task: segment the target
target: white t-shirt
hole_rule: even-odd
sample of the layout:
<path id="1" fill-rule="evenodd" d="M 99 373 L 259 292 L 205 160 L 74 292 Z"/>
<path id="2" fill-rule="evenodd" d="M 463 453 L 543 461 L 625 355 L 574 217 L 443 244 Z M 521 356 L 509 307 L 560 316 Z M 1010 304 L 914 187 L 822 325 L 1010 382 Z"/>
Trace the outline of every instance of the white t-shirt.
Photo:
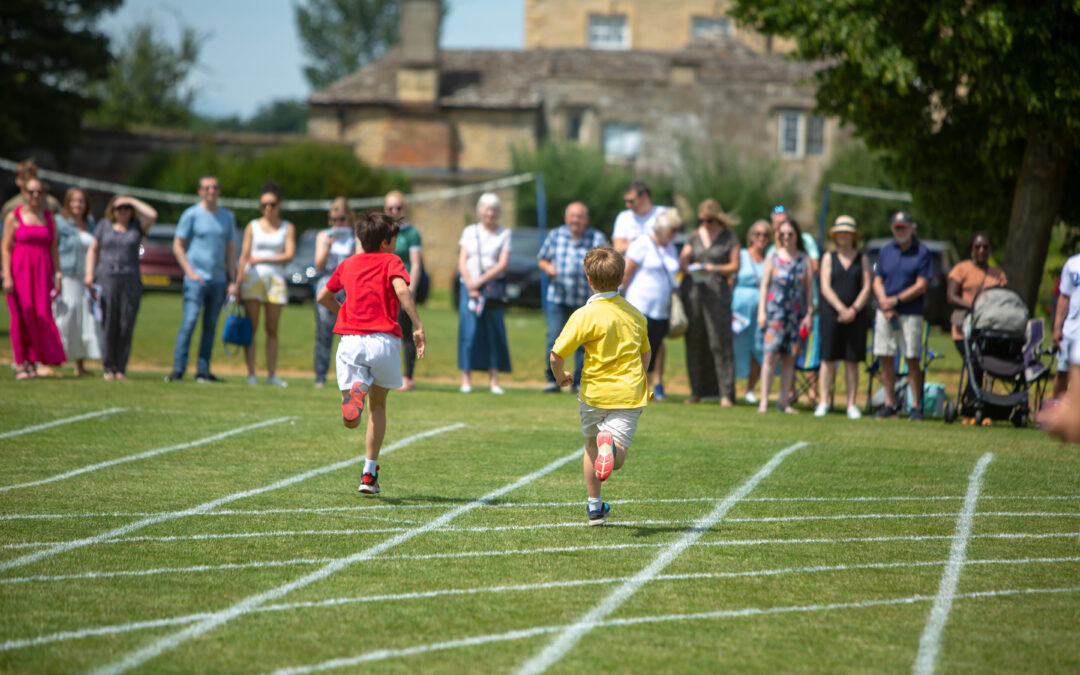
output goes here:
<path id="1" fill-rule="evenodd" d="M 647 233 L 652 234 L 657 217 L 664 211 L 666 207 L 654 205 L 652 209 L 645 215 L 638 215 L 633 210 L 627 209 L 619 213 L 614 221 L 612 239 L 620 238 L 634 241 L 642 234 Z"/>
<path id="2" fill-rule="evenodd" d="M 471 278 L 476 278 L 495 266 L 502 251 L 511 251 L 511 238 L 509 229 L 499 226 L 494 232 L 490 232 L 480 224 L 466 226 L 459 241 L 459 246 L 464 247 L 467 253 L 467 268 Z"/>
<path id="3" fill-rule="evenodd" d="M 625 293 L 626 300 L 648 318 L 656 320 L 670 318 L 671 293 L 676 289 L 675 275 L 679 268 L 678 254 L 673 243 L 661 248 L 654 241 L 650 235 L 643 234 L 631 242 L 625 254 L 626 258 L 634 261 L 638 267 Z"/>
<path id="4" fill-rule="evenodd" d="M 1062 298 L 1069 297 L 1069 308 L 1062 329 L 1063 336 L 1071 340 L 1080 340 L 1080 253 L 1069 258 L 1064 265 L 1061 276 L 1060 289 Z"/>

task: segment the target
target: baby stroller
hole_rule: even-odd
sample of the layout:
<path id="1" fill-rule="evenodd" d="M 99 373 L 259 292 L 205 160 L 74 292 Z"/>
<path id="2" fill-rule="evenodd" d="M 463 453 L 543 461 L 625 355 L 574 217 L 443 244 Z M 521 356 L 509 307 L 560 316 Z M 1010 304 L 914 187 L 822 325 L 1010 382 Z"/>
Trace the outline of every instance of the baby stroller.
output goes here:
<path id="1" fill-rule="evenodd" d="M 963 366 L 956 402 L 948 402 L 944 412 L 945 423 L 951 423 L 959 416 L 974 418 L 975 424 L 980 425 L 986 420 L 1010 420 L 1016 427 L 1025 427 L 1032 421 L 1032 409 L 1038 409 L 1049 370 L 1040 360 L 1043 353 L 1039 348 L 1043 338 L 1043 324 L 1041 319 L 1029 320 L 1028 307 L 1018 292 L 1005 287 L 985 289 L 977 294 L 963 324 Z M 1034 402 L 1028 391 L 1034 388 Z"/>

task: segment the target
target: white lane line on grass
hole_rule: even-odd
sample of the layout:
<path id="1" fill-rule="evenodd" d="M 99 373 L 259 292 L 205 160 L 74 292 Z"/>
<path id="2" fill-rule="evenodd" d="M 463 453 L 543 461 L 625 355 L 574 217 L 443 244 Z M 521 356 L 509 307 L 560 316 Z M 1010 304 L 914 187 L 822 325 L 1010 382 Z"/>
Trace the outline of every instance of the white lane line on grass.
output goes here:
<path id="1" fill-rule="evenodd" d="M 577 450 L 515 481 L 493 491 L 467 504 L 455 508 L 424 525 L 399 534 L 364 550 L 328 564 L 317 570 L 283 585 L 248 597 L 178 632 L 155 641 L 117 661 L 93 672 L 101 674 L 118 674 L 140 666 L 163 653 L 222 625 L 235 618 L 251 612 L 267 602 L 323 579 L 355 563 L 371 559 L 388 550 L 420 535 L 440 527 L 492 500 L 526 485 L 558 469 L 581 455 L 582 449 Z"/>
<path id="2" fill-rule="evenodd" d="M 472 646 L 523 639 L 564 631 L 568 626 L 543 626 L 504 633 L 470 637 L 398 649 L 384 649 L 352 657 L 338 658 L 313 665 L 290 667 L 273 671 L 273 675 L 302 675 L 394 658 Z M 870 608 L 921 603 L 932 599 L 927 596 L 911 596 L 909 597 L 830 604 L 722 610 L 692 614 L 679 614 L 611 619 L 598 622 L 595 627 L 615 627 L 677 621 L 711 620 L 729 618 L 738 618 L 780 614 L 803 613 Z M 1080 587 L 1064 587 L 1060 588 L 1038 588 L 1014 589 L 958 594 L 957 599 L 968 599 L 1033 594 L 1059 594 L 1080 592 Z"/>
<path id="3" fill-rule="evenodd" d="M 168 512 L 142 519 L 94 536 L 62 543 L 43 550 L 21 556 L 11 560 L 0 562 L 0 571 L 6 570 L 29 564 L 60 553 L 107 541 L 124 535 L 150 525 L 211 510 L 232 502 L 292 485 L 316 476 L 346 468 L 364 461 L 364 454 L 356 457 L 321 467 L 284 479 L 263 487 L 235 493 L 182 511 Z M 391 452 L 425 438 L 465 427 L 463 423 L 457 423 L 407 437 L 383 449 L 382 454 Z"/>
<path id="4" fill-rule="evenodd" d="M 972 523 L 984 473 L 993 458 L 993 453 L 985 453 L 978 461 L 969 479 L 968 487 L 961 512 L 956 522 L 956 531 L 951 543 L 949 558 L 940 581 L 938 591 L 926 625 L 920 638 L 918 650 L 912 671 L 917 675 L 928 675 L 934 672 L 935 663 L 940 644 L 940 639 L 949 615 L 965 560 L 967 544 L 970 537 Z"/>
<path id="5" fill-rule="evenodd" d="M 117 413 L 126 410 L 120 406 L 107 409 L 78 415 L 9 431 L 0 433 L 0 440 L 31 433 L 53 427 Z"/>
<path id="6" fill-rule="evenodd" d="M 0 486 L 0 492 L 36 486 L 55 482 L 98 470 L 129 462 L 148 458 L 163 454 L 207 444 L 249 431 L 272 425 L 290 421 L 291 417 L 282 417 L 237 428 L 198 440 L 144 452 L 90 465 L 42 479 L 24 483 Z"/>
<path id="7" fill-rule="evenodd" d="M 627 581 L 630 577 L 612 577 L 597 579 L 582 579 L 525 584 L 436 590 L 420 592 L 333 598 L 323 600 L 267 605 L 257 608 L 254 613 L 263 613 L 325 608 L 345 605 L 403 601 L 444 597 L 521 592 L 620 583 Z M 663 574 L 655 576 L 655 581 L 708 580 L 747 577 L 761 577 L 863 570 L 937 566 L 945 564 L 945 560 L 921 561 L 822 566 L 710 573 Z M 111 635 L 165 626 L 186 625 L 209 617 L 208 612 L 189 615 L 55 633 L 32 638 L 10 640 L 0 644 L 0 651 L 5 651 L 95 636 Z M 1051 564 L 1065 562 L 1080 562 L 1080 557 L 1043 558 L 972 560 L 967 564 L 998 565 Z M 327 562 L 328 560 L 296 561 L 306 564 Z M 244 565 L 229 565 L 230 570 Z"/>
<path id="8" fill-rule="evenodd" d="M 209 516 L 292 514 L 326 514 L 370 511 L 368 510 L 443 509 L 449 508 L 444 504 L 378 504 L 359 506 L 278 508 L 245 510 L 233 509 L 224 509 L 192 515 Z M 793 497 L 787 498 L 773 497 L 745 498 L 743 502 L 856 502 L 921 501 L 962 501 L 964 496 L 938 496 L 926 497 L 887 496 L 883 497 Z M 85 513 L 51 514 L 0 514 L 0 521 L 11 520 L 34 520 L 78 518 L 132 518 L 158 515 L 162 512 L 91 512 Z M 550 507 L 581 508 L 581 501 L 566 502 L 504 502 L 484 505 L 484 508 L 537 508 Z M 638 504 L 672 504 L 714 502 L 715 497 L 698 497 L 700 498 L 610 500 L 611 505 Z M 979 500 L 1037 500 L 1080 501 L 1080 495 L 1034 496 L 984 496 Z M 1080 515 L 1066 513 L 1054 515 Z M 1016 515 L 1033 515 L 1025 512 Z"/>
<path id="9" fill-rule="evenodd" d="M 711 512 L 700 519 L 678 539 L 659 553 L 650 564 L 633 576 L 577 621 L 561 630 L 554 640 L 516 671 L 520 674 L 535 674 L 542 673 L 557 662 L 585 636 L 597 622 L 605 619 L 616 610 L 638 590 L 661 572 L 685 550 L 722 519 L 743 498 L 747 495 L 792 453 L 808 445 L 806 442 L 798 442 L 776 453 L 761 469 L 715 506 Z"/>

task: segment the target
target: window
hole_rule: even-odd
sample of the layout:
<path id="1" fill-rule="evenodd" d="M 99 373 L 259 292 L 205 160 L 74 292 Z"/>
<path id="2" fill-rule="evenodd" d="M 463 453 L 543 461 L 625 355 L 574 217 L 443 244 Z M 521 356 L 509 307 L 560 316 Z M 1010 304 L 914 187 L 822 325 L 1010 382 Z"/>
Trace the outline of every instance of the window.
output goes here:
<path id="1" fill-rule="evenodd" d="M 580 141 L 582 122 L 583 124 L 583 112 L 580 110 L 571 110 L 566 113 L 565 124 L 565 138 L 568 140 Z"/>
<path id="2" fill-rule="evenodd" d="M 588 48 L 618 50 L 630 48 L 629 30 L 626 15 L 593 15 L 588 16 L 588 27 L 587 42 Z"/>
<path id="3" fill-rule="evenodd" d="M 729 19 L 722 17 L 704 17 L 696 16 L 692 18 L 690 39 L 693 41 L 701 39 L 708 40 L 714 40 L 720 37 L 728 36 L 732 35 L 732 27 Z"/>
<path id="4" fill-rule="evenodd" d="M 778 112 L 778 151 L 781 156 L 789 158 L 800 158 L 808 156 L 820 156 L 824 154 L 824 139 L 825 121 L 823 117 L 809 114 L 803 110 L 789 109 L 783 109 Z"/>
<path id="5" fill-rule="evenodd" d="M 606 158 L 610 160 L 635 160 L 639 154 L 641 143 L 641 130 L 639 125 L 620 123 L 605 123 L 603 127 L 603 150 Z"/>

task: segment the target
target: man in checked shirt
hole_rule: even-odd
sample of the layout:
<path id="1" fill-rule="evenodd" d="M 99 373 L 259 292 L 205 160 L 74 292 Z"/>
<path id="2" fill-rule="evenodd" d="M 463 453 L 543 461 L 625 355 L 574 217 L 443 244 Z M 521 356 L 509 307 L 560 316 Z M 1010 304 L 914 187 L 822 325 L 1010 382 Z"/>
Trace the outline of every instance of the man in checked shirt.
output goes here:
<path id="1" fill-rule="evenodd" d="M 588 226 L 589 217 L 587 208 L 582 202 L 574 202 L 565 207 L 565 224 L 554 229 L 549 232 L 538 254 L 538 266 L 549 278 L 544 304 L 544 313 L 547 326 L 547 350 L 545 354 L 545 365 L 551 349 L 569 317 L 575 310 L 584 305 L 592 293 L 583 266 L 585 256 L 591 249 L 606 245 L 607 241 L 603 233 Z M 575 354 L 574 391 L 579 387 L 584 358 L 584 350 L 579 348 Z M 545 368 L 548 384 L 544 392 L 558 393 L 560 389 L 549 368 Z"/>

